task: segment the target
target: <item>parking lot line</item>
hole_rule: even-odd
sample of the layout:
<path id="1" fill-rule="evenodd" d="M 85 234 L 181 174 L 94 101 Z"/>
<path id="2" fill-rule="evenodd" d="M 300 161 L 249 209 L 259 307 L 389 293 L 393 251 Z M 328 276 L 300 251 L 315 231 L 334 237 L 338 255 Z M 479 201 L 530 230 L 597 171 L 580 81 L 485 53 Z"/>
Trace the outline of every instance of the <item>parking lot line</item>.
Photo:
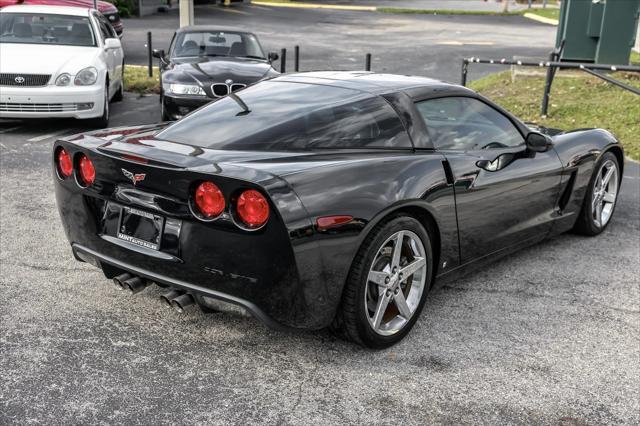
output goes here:
<path id="1" fill-rule="evenodd" d="M 29 142 L 37 142 L 45 140 L 64 133 L 68 133 L 70 129 L 67 129 L 62 131 L 41 135 L 42 136 L 37 136 L 27 140 Z"/>
<path id="2" fill-rule="evenodd" d="M 14 130 L 20 129 L 22 127 L 20 126 L 14 126 L 16 127 L 5 128 L 7 129 L 2 129 L 0 130 L 0 134 L 2 134 L 10 132 Z"/>
<path id="3" fill-rule="evenodd" d="M 246 15 L 250 14 L 248 12 L 239 10 L 238 9 L 224 8 L 219 9 L 224 12 L 240 14 Z"/>

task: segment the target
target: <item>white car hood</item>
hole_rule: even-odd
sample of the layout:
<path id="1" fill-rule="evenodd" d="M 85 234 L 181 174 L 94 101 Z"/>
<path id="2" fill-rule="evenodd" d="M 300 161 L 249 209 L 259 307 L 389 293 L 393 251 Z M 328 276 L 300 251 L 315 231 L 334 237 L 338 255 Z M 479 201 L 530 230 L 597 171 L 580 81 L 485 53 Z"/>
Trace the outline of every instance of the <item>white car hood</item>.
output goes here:
<path id="1" fill-rule="evenodd" d="M 92 66 L 99 68 L 98 59 L 100 48 L 92 47 L 48 45 L 12 43 L 0 43 L 0 73 L 48 74 L 57 75 L 65 71 L 73 75 L 85 67 Z"/>

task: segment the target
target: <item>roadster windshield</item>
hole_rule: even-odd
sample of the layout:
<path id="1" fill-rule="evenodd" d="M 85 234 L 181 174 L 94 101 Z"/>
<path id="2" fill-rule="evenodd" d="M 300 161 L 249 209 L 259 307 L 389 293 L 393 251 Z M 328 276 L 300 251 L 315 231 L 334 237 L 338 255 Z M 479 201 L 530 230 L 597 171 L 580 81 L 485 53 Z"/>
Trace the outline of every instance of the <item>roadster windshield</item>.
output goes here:
<path id="1" fill-rule="evenodd" d="M 190 145 L 223 150 L 290 151 L 315 149 L 368 148 L 411 148 L 411 143 L 401 121 L 391 106 L 382 98 L 359 91 L 330 86 L 287 82 L 264 81 L 213 102 L 177 122 L 158 134 L 156 138 Z"/>
<path id="2" fill-rule="evenodd" d="M 96 40 L 88 17 L 51 14 L 17 13 L 0 13 L 0 43 L 42 44 L 84 46 L 96 46 Z"/>
<path id="3" fill-rule="evenodd" d="M 176 37 L 175 43 L 171 57 L 221 56 L 246 57 L 252 58 L 265 59 L 261 46 L 253 34 L 247 33 L 220 31 L 198 31 L 194 32 L 179 32 Z"/>

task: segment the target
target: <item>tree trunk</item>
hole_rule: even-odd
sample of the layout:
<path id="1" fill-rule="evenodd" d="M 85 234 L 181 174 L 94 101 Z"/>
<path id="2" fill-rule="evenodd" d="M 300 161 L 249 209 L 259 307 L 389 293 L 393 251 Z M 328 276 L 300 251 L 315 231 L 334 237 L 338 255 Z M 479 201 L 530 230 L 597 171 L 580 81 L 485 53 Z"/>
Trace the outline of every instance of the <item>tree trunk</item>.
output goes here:
<path id="1" fill-rule="evenodd" d="M 503 0 L 503 11 L 504 13 L 508 12 L 508 5 L 509 7 L 508 2 L 510 0 Z"/>

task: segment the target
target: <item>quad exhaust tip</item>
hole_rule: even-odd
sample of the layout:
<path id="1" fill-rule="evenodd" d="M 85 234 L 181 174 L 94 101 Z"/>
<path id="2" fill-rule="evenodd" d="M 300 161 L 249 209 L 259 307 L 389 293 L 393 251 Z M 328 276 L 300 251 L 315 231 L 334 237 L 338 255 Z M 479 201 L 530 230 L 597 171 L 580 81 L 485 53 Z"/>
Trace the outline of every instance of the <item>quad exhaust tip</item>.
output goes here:
<path id="1" fill-rule="evenodd" d="M 182 295 L 184 293 L 182 292 L 177 290 L 173 290 L 169 292 L 161 295 L 160 298 L 167 306 L 172 306 L 172 300 Z"/>
<path id="2" fill-rule="evenodd" d="M 132 294 L 136 294 L 140 292 L 150 285 L 150 282 L 142 278 L 138 277 L 133 277 L 123 282 L 123 288 L 129 290 Z"/>
<path id="3" fill-rule="evenodd" d="M 189 306 L 194 304 L 195 302 L 194 298 L 189 294 L 183 294 L 177 297 L 176 297 L 171 300 L 171 305 L 177 312 L 181 313 Z"/>
<path id="4" fill-rule="evenodd" d="M 125 290 L 126 288 L 125 282 L 133 277 L 132 275 L 128 273 L 124 273 L 113 278 L 113 281 L 116 286 L 119 290 Z"/>

